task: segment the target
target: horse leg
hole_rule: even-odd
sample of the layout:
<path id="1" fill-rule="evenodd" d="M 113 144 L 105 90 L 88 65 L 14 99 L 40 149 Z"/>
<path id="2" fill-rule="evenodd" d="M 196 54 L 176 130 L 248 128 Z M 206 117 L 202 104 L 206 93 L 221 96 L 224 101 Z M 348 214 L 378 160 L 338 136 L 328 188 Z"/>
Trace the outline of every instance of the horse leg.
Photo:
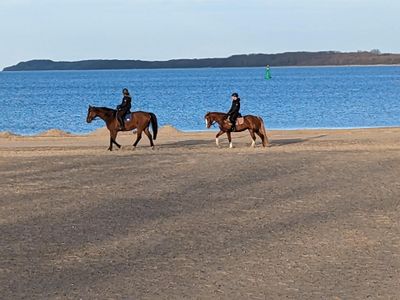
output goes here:
<path id="1" fill-rule="evenodd" d="M 116 131 L 110 131 L 110 145 L 108 149 L 110 151 L 112 151 L 112 147 L 114 143 L 118 148 L 121 148 L 121 145 L 116 142 L 117 133 L 119 132 Z"/>
<path id="2" fill-rule="evenodd" d="M 140 128 L 140 130 L 138 127 L 137 132 L 137 138 L 133 145 L 134 148 L 136 148 L 137 144 L 138 144 L 142 137 L 142 133 L 143 129 Z"/>
<path id="3" fill-rule="evenodd" d="M 117 143 L 115 139 L 113 139 L 113 143 L 119 148 L 121 148 L 121 145 L 118 143 Z"/>
<path id="4" fill-rule="evenodd" d="M 224 132 L 220 130 L 217 134 L 216 137 L 216 144 L 218 148 L 219 146 L 219 138 L 223 133 L 224 135 Z"/>
<path id="5" fill-rule="evenodd" d="M 267 147 L 265 146 L 268 145 L 268 139 L 264 134 L 259 131 L 254 132 L 261 138 L 263 147 Z"/>
<path id="6" fill-rule="evenodd" d="M 151 133 L 150 132 L 148 127 L 144 129 L 144 131 L 150 142 L 150 147 L 151 145 L 152 149 L 154 149 L 154 145 Z"/>
<path id="7" fill-rule="evenodd" d="M 231 136 L 231 132 L 227 131 L 229 132 L 226 133 L 228 138 L 229 144 L 229 148 L 233 148 L 233 146 Z"/>
<path id="8" fill-rule="evenodd" d="M 110 136 L 110 144 L 108 149 L 106 150 L 112 151 L 113 140 L 112 139 L 111 134 Z"/>
<path id="9" fill-rule="evenodd" d="M 249 129 L 249 133 L 250 133 L 252 139 L 252 143 L 250 147 L 256 148 L 255 147 L 256 137 L 254 131 L 255 130 Z"/>

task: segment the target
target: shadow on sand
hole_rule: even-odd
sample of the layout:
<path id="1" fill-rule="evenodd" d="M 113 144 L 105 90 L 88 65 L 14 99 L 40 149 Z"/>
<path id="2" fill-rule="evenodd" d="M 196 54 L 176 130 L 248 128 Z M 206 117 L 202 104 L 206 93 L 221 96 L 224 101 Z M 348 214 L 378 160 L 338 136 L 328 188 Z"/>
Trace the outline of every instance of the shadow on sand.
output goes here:
<path id="1" fill-rule="evenodd" d="M 182 141 L 178 141 L 176 142 L 163 144 L 162 146 L 166 148 L 178 148 L 184 146 L 194 146 L 207 145 L 211 145 L 215 144 L 214 140 L 184 140 Z"/>
<path id="2" fill-rule="evenodd" d="M 187 146 L 191 147 L 196 146 L 215 146 L 215 141 L 213 140 L 205 140 L 197 139 L 195 140 L 184 140 L 160 145 L 161 147 L 166 148 L 178 148 Z M 293 144 L 302 143 L 316 139 L 318 139 L 327 136 L 325 135 L 320 135 L 318 136 L 317 136 L 306 138 L 281 139 L 270 139 L 270 147 L 278 147 Z M 233 142 L 235 143 L 235 141 L 233 138 Z"/>
<path id="3" fill-rule="evenodd" d="M 273 147 L 278 147 L 287 145 L 292 144 L 302 143 L 316 139 L 317 139 L 327 136 L 325 135 L 318 135 L 320 136 L 316 136 L 307 138 L 303 138 L 285 139 L 276 139 L 270 140 L 270 146 Z"/>

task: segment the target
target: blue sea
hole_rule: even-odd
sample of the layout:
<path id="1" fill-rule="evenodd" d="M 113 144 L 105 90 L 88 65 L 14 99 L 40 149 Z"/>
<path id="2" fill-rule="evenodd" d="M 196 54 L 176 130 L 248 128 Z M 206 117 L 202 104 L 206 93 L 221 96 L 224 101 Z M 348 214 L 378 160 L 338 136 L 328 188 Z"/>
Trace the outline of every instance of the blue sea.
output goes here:
<path id="1" fill-rule="evenodd" d="M 232 92 L 238 92 L 241 98 L 242 114 L 253 114 L 263 116 L 267 129 L 329 128 L 356 128 L 367 127 L 400 126 L 400 66 L 376 66 L 372 67 L 313 67 L 271 68 L 272 80 L 264 80 L 265 68 L 172 69 L 142 70 L 72 71 L 12 72 L 0 72 L 0 131 L 10 131 L 14 133 L 31 135 L 54 128 L 73 133 L 87 133 L 105 125 L 101 120 L 86 124 L 87 105 L 114 107 L 121 102 L 121 89 L 127 87 L 133 96 L 133 110 L 141 110 L 155 112 L 161 125 L 168 124 L 182 130 L 204 130 L 204 114 L 209 111 L 227 111 L 230 106 L 230 96 Z"/>

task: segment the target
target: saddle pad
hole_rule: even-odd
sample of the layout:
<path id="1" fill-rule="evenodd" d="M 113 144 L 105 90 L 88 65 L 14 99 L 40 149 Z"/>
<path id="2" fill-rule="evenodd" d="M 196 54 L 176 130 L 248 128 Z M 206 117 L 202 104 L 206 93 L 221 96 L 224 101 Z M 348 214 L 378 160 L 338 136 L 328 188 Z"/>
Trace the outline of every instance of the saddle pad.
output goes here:
<path id="1" fill-rule="evenodd" d="M 237 117 L 236 124 L 236 125 L 240 125 L 244 124 L 244 117 L 239 117 L 238 119 Z"/>
<path id="2" fill-rule="evenodd" d="M 130 113 L 126 114 L 124 117 L 124 121 L 127 122 L 131 121 L 132 117 L 132 114 Z"/>

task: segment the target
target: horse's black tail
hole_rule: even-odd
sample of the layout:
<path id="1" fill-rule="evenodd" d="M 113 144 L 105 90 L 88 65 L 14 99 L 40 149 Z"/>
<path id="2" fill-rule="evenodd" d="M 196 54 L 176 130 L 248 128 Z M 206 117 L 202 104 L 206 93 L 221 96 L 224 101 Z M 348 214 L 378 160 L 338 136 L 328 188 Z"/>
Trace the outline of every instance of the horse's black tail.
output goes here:
<path id="1" fill-rule="evenodd" d="M 156 140 L 158 131 L 158 124 L 156 115 L 153 113 L 149 113 L 151 117 L 150 121 L 151 121 L 152 128 L 153 134 L 153 139 Z"/>
<path id="2" fill-rule="evenodd" d="M 260 120 L 260 131 L 263 137 L 262 139 L 263 147 L 265 147 L 269 145 L 269 141 L 267 135 L 266 130 L 265 128 L 263 119 L 260 117 L 257 118 Z"/>

